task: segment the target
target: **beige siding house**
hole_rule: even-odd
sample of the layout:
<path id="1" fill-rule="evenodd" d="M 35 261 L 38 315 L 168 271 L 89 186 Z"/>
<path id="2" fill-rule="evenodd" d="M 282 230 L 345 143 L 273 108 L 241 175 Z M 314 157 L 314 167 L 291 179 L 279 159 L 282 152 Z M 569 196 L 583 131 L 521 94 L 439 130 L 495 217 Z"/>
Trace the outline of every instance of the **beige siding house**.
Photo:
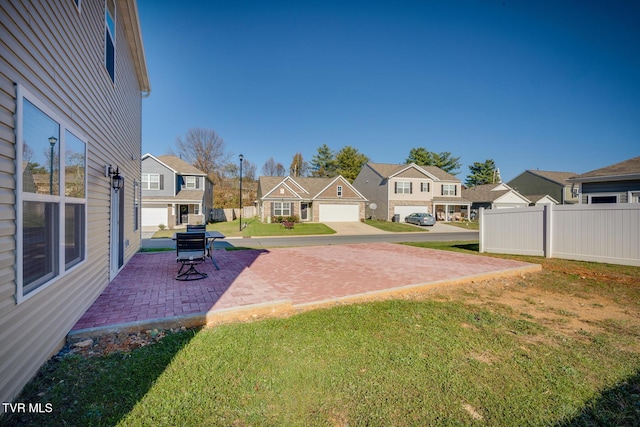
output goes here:
<path id="1" fill-rule="evenodd" d="M 31 1 L 10 0 L 0 2 L 0 37 L 3 46 L 0 61 L 0 278 L 0 401 L 10 402 L 46 360 L 63 345 L 67 333 L 112 279 L 140 248 L 141 99 L 150 89 L 135 0 Z"/>
<path id="2" fill-rule="evenodd" d="M 382 220 L 391 220 L 396 216 L 401 222 L 409 214 L 422 212 L 431 213 L 439 220 L 456 220 L 468 217 L 469 204 L 462 196 L 462 185 L 459 179 L 435 166 L 419 166 L 415 164 L 392 164 L 366 163 L 353 183 L 354 187 L 370 201 L 367 207 L 366 216 Z"/>

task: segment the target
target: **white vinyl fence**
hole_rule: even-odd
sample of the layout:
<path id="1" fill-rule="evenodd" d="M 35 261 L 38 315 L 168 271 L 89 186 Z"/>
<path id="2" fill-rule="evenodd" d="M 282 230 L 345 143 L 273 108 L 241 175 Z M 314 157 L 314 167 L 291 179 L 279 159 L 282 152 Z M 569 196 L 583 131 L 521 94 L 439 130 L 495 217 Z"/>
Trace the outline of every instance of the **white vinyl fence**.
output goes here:
<path id="1" fill-rule="evenodd" d="M 537 206 L 522 208 L 488 210 L 480 209 L 480 252 L 543 256 L 577 260 L 640 266 L 640 204 L 600 204 L 582 205 Z"/>

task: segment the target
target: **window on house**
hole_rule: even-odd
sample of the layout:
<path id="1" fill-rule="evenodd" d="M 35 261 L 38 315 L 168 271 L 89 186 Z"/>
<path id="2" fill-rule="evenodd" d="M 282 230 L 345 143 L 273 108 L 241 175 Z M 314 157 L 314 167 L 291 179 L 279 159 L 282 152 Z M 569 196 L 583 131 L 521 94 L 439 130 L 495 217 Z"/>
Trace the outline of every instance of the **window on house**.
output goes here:
<path id="1" fill-rule="evenodd" d="M 24 298 L 52 283 L 55 278 L 62 276 L 73 267 L 86 259 L 86 144 L 76 131 L 54 116 L 42 103 L 23 88 L 18 85 L 17 128 L 18 133 L 17 164 L 22 164 L 22 173 L 18 174 L 17 211 L 17 253 L 23 255 L 17 257 L 17 301 L 21 302 Z"/>
<path id="2" fill-rule="evenodd" d="M 616 194 L 611 196 L 591 196 L 590 201 L 591 205 L 592 204 L 617 203 L 618 201 Z"/>
<path id="3" fill-rule="evenodd" d="M 454 184 L 443 184 L 441 188 L 441 195 L 446 196 L 456 196 L 457 194 L 457 186 Z"/>
<path id="4" fill-rule="evenodd" d="M 115 55 L 116 23 L 116 9 L 114 0 L 106 0 L 105 9 L 105 66 L 112 81 L 115 82 Z"/>
<path id="5" fill-rule="evenodd" d="M 429 192 L 430 190 L 430 183 L 428 182 L 422 182 L 421 185 L 421 192 Z"/>
<path id="6" fill-rule="evenodd" d="M 289 202 L 274 202 L 273 205 L 273 211 L 274 216 L 290 216 L 291 214 L 291 203 Z"/>
<path id="7" fill-rule="evenodd" d="M 343 189 L 343 187 L 339 185 L 338 187 L 337 185 L 337 197 L 342 197 Z"/>
<path id="8" fill-rule="evenodd" d="M 407 182 L 397 181 L 399 182 L 395 182 L 394 190 L 396 194 L 412 194 L 412 182 Z"/>
<path id="9" fill-rule="evenodd" d="M 142 190 L 160 190 L 160 174 L 156 174 L 142 173 Z"/>
<path id="10" fill-rule="evenodd" d="M 185 179 L 185 187 L 188 189 L 195 189 L 196 187 L 196 177 L 194 176 L 186 176 Z"/>

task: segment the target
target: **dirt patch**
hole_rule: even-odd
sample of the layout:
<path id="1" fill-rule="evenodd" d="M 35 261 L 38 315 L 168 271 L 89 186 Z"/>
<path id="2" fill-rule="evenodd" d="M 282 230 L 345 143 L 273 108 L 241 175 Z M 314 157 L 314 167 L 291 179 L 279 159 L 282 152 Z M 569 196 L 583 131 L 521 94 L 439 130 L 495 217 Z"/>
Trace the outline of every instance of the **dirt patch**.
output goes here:
<path id="1" fill-rule="evenodd" d="M 616 267 L 608 266 L 603 267 L 573 262 L 550 260 L 543 263 L 543 271 L 512 278 L 500 278 L 475 282 L 468 284 L 443 286 L 423 292 L 419 297 L 461 302 L 497 308 L 502 307 L 507 313 L 531 320 L 565 334 L 584 338 L 603 333 L 608 329 L 619 327 L 624 328 L 628 334 L 640 338 L 640 325 L 637 320 L 640 316 L 640 281 L 637 275 L 637 270 L 622 267 L 623 272 L 609 271 Z"/>

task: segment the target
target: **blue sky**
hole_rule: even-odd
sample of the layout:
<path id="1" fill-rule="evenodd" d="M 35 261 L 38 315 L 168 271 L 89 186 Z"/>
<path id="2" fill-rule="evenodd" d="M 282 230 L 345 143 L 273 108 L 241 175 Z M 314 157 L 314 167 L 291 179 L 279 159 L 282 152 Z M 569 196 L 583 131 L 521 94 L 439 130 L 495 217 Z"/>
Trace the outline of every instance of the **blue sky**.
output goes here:
<path id="1" fill-rule="evenodd" d="M 636 0 L 589 1 L 504 0 L 288 1 L 176 1 L 137 0 L 152 91 L 150 97 L 143 100 L 143 153 L 164 154 L 192 127 L 213 129 L 224 139 L 233 161 L 241 153 L 259 169 L 270 156 L 288 168 L 295 153 L 300 151 L 308 162 L 323 143 L 336 150 L 350 144 L 378 163 L 403 163 L 412 147 L 424 147 L 433 152 L 449 151 L 460 158 L 463 166 L 458 176 L 463 181 L 472 162 L 494 159 L 505 182 L 527 169 L 566 171 L 581 173 L 640 155 L 640 2 Z"/>

